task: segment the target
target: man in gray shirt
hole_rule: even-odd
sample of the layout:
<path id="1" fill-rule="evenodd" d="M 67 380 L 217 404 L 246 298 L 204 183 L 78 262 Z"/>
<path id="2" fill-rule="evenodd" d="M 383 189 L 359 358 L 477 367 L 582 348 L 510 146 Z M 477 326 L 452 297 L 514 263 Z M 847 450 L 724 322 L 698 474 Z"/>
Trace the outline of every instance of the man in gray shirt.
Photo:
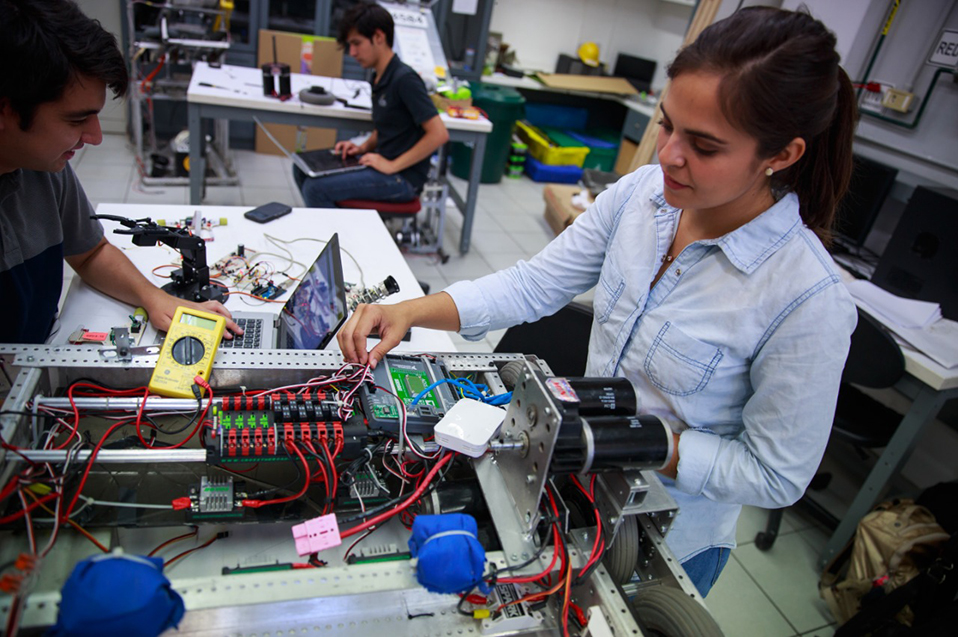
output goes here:
<path id="1" fill-rule="evenodd" d="M 63 283 L 62 273 L 64 259 L 85 282 L 117 299 L 146 309 L 155 328 L 167 329 L 177 306 L 185 305 L 226 316 L 228 330 L 239 331 L 225 307 L 215 302 L 197 304 L 170 296 L 149 282 L 121 251 L 104 239 L 102 226 L 92 218 L 93 209 L 68 162 L 84 144 L 98 145 L 102 140 L 98 114 L 104 106 L 107 86 L 117 98 L 125 94 L 129 80 L 125 64 L 114 37 L 80 11 L 72 0 L 0 0 L 0 296 L 6 306 L 0 316 L 0 342 L 42 343 L 50 336 Z"/>

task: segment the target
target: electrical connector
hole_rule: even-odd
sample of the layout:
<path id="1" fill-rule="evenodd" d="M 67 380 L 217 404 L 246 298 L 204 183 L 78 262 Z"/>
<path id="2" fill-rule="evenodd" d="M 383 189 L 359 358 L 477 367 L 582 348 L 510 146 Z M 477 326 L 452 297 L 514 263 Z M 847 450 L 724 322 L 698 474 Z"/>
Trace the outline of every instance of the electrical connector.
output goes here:
<path id="1" fill-rule="evenodd" d="M 909 92 L 893 88 L 889 88 L 882 97 L 882 105 L 883 107 L 903 113 L 907 113 L 911 109 L 915 95 Z"/>
<path id="2" fill-rule="evenodd" d="M 301 556 L 309 555 L 332 547 L 339 546 L 342 542 L 335 514 L 330 514 L 308 520 L 301 524 L 291 527 L 297 553 Z"/>
<path id="3" fill-rule="evenodd" d="M 37 559 L 35 555 L 21 552 L 14 563 L 15 568 L 21 571 L 27 572 L 31 571 L 35 568 Z"/>
<path id="4" fill-rule="evenodd" d="M 24 577 L 23 575 L 17 574 L 5 574 L 0 577 L 0 592 L 1 592 L 11 595 L 15 595 L 20 591 Z"/>
<path id="5" fill-rule="evenodd" d="M 187 509 L 189 509 L 192 505 L 191 499 L 188 497 L 181 497 L 173 500 L 172 505 L 173 509 L 177 511 Z"/>

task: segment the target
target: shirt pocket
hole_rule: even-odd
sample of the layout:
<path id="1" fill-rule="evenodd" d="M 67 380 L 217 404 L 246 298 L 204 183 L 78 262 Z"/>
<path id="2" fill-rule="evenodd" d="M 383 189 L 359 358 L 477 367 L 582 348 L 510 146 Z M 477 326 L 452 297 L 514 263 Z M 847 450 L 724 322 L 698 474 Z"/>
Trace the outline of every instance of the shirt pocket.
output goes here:
<path id="1" fill-rule="evenodd" d="M 626 285 L 625 280 L 611 259 L 607 259 L 600 273 L 599 281 L 596 287 L 593 304 L 596 321 L 601 325 L 608 321 L 615 306 L 625 289 Z"/>
<path id="2" fill-rule="evenodd" d="M 706 386 L 724 355 L 722 351 L 714 346 L 690 337 L 670 322 L 666 322 L 658 332 L 645 359 L 644 368 L 652 384 L 665 393 L 678 396 L 687 396 L 702 390 Z"/>

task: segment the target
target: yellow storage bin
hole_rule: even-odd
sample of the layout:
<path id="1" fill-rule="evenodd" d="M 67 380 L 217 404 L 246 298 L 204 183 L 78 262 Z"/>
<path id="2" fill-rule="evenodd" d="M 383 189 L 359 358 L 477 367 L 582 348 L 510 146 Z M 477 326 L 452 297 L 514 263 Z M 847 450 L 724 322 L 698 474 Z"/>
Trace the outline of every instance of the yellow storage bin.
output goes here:
<path id="1" fill-rule="evenodd" d="M 517 132 L 519 136 L 529 147 L 529 152 L 535 159 L 544 164 L 558 166 L 573 165 L 581 168 L 590 149 L 586 147 L 563 147 L 556 144 L 540 129 L 523 121 L 517 121 Z"/>

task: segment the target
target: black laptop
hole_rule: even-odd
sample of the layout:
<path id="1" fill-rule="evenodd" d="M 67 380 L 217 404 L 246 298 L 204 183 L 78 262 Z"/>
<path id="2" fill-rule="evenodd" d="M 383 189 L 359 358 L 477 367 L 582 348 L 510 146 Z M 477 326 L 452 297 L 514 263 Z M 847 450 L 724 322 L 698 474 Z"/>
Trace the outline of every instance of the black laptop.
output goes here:
<path id="1" fill-rule="evenodd" d="M 309 177 L 313 178 L 366 169 L 367 167 L 359 163 L 359 155 L 348 156 L 344 157 L 331 148 L 292 153 L 284 147 L 260 121 L 254 117 L 253 119 L 263 132 L 280 151 L 293 161 L 293 163 Z"/>

